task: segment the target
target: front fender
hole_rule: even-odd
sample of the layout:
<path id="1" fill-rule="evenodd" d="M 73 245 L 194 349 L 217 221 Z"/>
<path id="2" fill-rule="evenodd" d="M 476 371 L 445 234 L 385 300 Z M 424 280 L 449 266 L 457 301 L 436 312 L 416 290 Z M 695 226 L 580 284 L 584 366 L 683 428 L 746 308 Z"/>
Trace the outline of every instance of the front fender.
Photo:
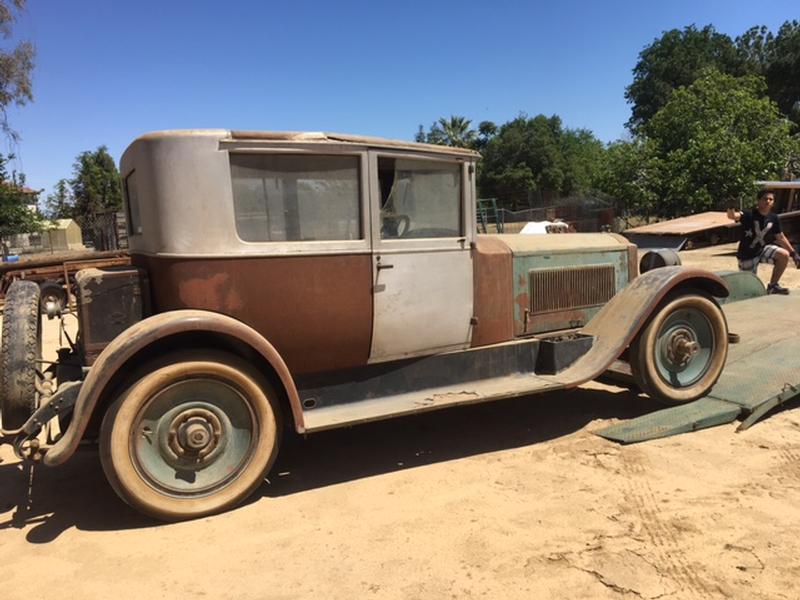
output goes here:
<path id="1" fill-rule="evenodd" d="M 727 283 L 718 275 L 702 269 L 678 266 L 655 269 L 642 274 L 616 295 L 596 314 L 581 332 L 595 337 L 595 341 L 590 351 L 570 367 L 557 375 L 568 386 L 573 387 L 594 379 L 603 373 L 610 365 L 627 348 L 661 302 L 671 292 L 679 288 L 699 289 L 715 297 L 728 297 L 729 291 Z"/>
<path id="2" fill-rule="evenodd" d="M 287 394 L 297 430 L 302 432 L 304 428 L 302 409 L 295 385 L 287 366 L 275 348 L 259 333 L 247 325 L 229 316 L 202 310 L 177 310 L 159 314 L 140 321 L 117 336 L 101 353 L 91 368 L 80 389 L 70 425 L 65 433 L 45 455 L 43 461 L 45 465 L 52 466 L 62 464 L 74 453 L 87 427 L 95 407 L 113 376 L 136 354 L 151 344 L 176 334 L 190 332 L 202 332 L 228 335 L 242 341 L 259 353 L 275 370 Z"/>

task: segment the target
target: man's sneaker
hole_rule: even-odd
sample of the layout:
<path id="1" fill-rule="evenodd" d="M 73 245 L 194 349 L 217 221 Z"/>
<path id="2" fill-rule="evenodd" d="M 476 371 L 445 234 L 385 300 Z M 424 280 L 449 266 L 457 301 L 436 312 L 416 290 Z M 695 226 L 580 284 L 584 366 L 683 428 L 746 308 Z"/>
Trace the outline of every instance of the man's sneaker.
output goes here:
<path id="1" fill-rule="evenodd" d="M 778 283 L 770 283 L 767 287 L 767 294 L 772 294 L 789 295 L 789 289 L 783 287 Z"/>

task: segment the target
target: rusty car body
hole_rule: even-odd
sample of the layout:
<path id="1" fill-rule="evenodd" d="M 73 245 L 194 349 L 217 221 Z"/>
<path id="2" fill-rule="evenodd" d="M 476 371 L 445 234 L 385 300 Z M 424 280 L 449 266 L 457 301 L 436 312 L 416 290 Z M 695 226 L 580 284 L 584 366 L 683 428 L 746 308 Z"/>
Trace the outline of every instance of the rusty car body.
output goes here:
<path id="1" fill-rule="evenodd" d="M 9 289 L 3 325 L 2 441 L 13 444 L 19 456 L 55 467 L 69 459 L 82 441 L 97 440 L 108 481 L 127 503 L 154 517 L 173 521 L 221 511 L 241 501 L 259 485 L 275 459 L 284 430 L 300 434 L 458 405 L 574 387 L 604 374 L 615 361 L 627 361 L 638 386 L 655 399 L 681 404 L 706 394 L 721 373 L 727 351 L 727 324 L 715 299 L 728 295 L 723 279 L 700 269 L 669 267 L 638 274 L 636 247 L 617 234 L 602 233 L 530 236 L 477 234 L 475 168 L 479 155 L 471 150 L 339 134 L 192 130 L 156 132 L 136 139 L 120 162 L 129 227 L 130 267 L 82 270 L 74 277 L 80 335 L 59 352 L 59 361 L 41 368 L 36 348 L 41 316 L 36 285 L 17 281 Z M 60 318 L 67 308 L 49 308 L 47 316 Z"/>

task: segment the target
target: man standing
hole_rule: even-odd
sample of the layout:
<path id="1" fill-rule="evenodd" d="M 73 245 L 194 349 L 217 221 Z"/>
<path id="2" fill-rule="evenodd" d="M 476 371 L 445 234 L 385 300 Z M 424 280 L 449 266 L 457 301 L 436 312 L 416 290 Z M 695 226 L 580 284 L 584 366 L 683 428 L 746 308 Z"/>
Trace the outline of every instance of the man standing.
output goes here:
<path id="1" fill-rule="evenodd" d="M 742 233 L 737 252 L 738 265 L 740 270 L 756 273 L 759 263 L 773 264 L 773 271 L 767 289 L 767 294 L 788 294 L 789 290 L 778 283 L 787 265 L 790 255 L 794 260 L 796 265 L 800 264 L 800 259 L 792 246 L 781 230 L 779 219 L 771 210 L 774 203 L 774 193 L 768 190 L 761 190 L 758 194 L 757 205 L 750 211 L 740 212 L 733 209 L 728 209 L 728 217 L 742 224 Z"/>

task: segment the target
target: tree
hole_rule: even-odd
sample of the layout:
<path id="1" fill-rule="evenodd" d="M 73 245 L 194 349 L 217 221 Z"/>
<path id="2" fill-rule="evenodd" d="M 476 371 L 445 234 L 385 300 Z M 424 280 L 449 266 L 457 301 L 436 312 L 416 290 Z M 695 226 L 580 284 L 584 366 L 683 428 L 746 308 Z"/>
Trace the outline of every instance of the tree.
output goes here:
<path id="1" fill-rule="evenodd" d="M 634 214 L 648 216 L 658 213 L 659 193 L 661 179 L 662 163 L 656 154 L 655 143 L 640 136 L 630 141 L 619 141 L 609 144 L 602 158 L 594 180 L 595 188 L 613 199 L 617 213 L 623 218 Z"/>
<path id="2" fill-rule="evenodd" d="M 790 134 L 790 124 L 781 114 L 776 104 L 766 96 L 766 84 L 759 76 L 734 77 L 709 68 L 690 86 L 675 91 L 666 105 L 653 116 L 642 131 L 650 144 L 660 171 L 657 193 L 660 200 L 656 210 L 663 216 L 674 216 L 716 208 L 752 197 L 754 180 L 780 177 L 790 159 L 800 153 L 800 140 Z"/>
<path id="3" fill-rule="evenodd" d="M 533 195 L 569 195 L 581 189 L 589 187 L 603 150 L 602 144 L 589 130 L 572 130 L 563 128 L 560 117 L 539 115 L 532 118 L 522 115 L 502 125 L 488 141 L 483 151 L 484 158 L 479 179 L 481 194 L 498 198 L 501 204 L 514 209 L 520 206 L 530 206 Z"/>
<path id="4" fill-rule="evenodd" d="M 497 134 L 498 130 L 497 126 L 492 121 L 482 121 L 479 125 L 477 135 L 473 144 L 474 149 L 481 151 L 486 147 L 493 137 Z"/>
<path id="5" fill-rule="evenodd" d="M 800 126 L 800 21 L 787 21 L 781 27 L 775 37 L 771 38 L 767 46 L 767 62 L 764 74 L 766 79 L 770 97 L 776 102 L 780 110 Z"/>
<path id="6" fill-rule="evenodd" d="M 767 27 L 762 25 L 752 27 L 735 39 L 735 44 L 741 56 L 753 73 L 763 74 L 769 61 L 769 52 L 772 46 L 774 37 Z"/>
<path id="7" fill-rule="evenodd" d="M 415 141 L 420 142 L 466 148 L 472 148 L 477 140 L 477 133 L 470 126 L 472 121 L 462 116 L 453 115 L 448 118 L 440 118 L 432 125 L 426 134 L 421 124 L 415 137 Z"/>
<path id="8" fill-rule="evenodd" d="M 16 138 L 17 134 L 10 127 L 7 118 L 7 108 L 12 104 L 20 106 L 33 99 L 31 80 L 31 75 L 34 65 L 35 48 L 30 42 L 22 41 L 12 48 L 0 50 L 0 127 L 9 137 Z M 9 39 L 12 32 L 11 27 L 25 6 L 25 0 L 0 0 L 0 32 L 4 39 Z"/>
<path id="9" fill-rule="evenodd" d="M 67 179 L 60 179 L 55 186 L 53 193 L 49 194 L 46 202 L 45 215 L 50 219 L 72 218 L 74 208 L 74 200 Z"/>
<path id="10" fill-rule="evenodd" d="M 78 155 L 73 166 L 73 178 L 69 181 L 74 197 L 74 214 L 82 229 L 91 233 L 96 249 L 110 249 L 114 243 L 113 220 L 108 216 L 122 207 L 121 180 L 114 161 L 104 145 L 93 151 L 85 151 Z"/>
<path id="11" fill-rule="evenodd" d="M 674 90 L 692 84 L 704 69 L 712 66 L 721 72 L 737 76 L 749 73 L 748 62 L 728 35 L 718 33 L 711 24 L 699 30 L 693 24 L 681 30 L 675 29 L 666 32 L 643 50 L 633 71 L 633 82 L 626 88 L 625 97 L 632 106 L 632 115 L 627 125 L 633 132 L 645 124 L 667 103 Z"/>
<path id="12" fill-rule="evenodd" d="M 0 154 L 0 244 L 3 256 L 8 254 L 8 238 L 12 235 L 20 233 L 29 233 L 42 230 L 42 220 L 35 208 L 35 197 L 28 191 L 13 177 L 9 177 L 7 169 L 7 163 L 9 159 L 13 159 L 13 155 L 8 158 Z"/>
<path id="13" fill-rule="evenodd" d="M 586 190 L 592 187 L 604 155 L 604 144 L 596 138 L 592 132 L 586 129 L 564 129 L 561 136 L 561 149 L 565 163 L 564 176 L 561 191 L 566 196 L 580 190 Z"/>
<path id="14" fill-rule="evenodd" d="M 462 116 L 453 115 L 448 119 L 440 118 L 438 122 L 442 132 L 446 145 L 457 147 L 467 148 L 472 147 L 476 138 L 476 132 L 470 126 L 472 121 Z"/>
<path id="15" fill-rule="evenodd" d="M 777 103 L 781 112 L 793 119 L 796 124 L 800 125 L 800 21 L 785 21 L 775 36 L 764 26 L 752 27 L 741 36 L 736 38 L 736 45 L 753 72 L 763 75 L 766 79 L 769 97 Z"/>

